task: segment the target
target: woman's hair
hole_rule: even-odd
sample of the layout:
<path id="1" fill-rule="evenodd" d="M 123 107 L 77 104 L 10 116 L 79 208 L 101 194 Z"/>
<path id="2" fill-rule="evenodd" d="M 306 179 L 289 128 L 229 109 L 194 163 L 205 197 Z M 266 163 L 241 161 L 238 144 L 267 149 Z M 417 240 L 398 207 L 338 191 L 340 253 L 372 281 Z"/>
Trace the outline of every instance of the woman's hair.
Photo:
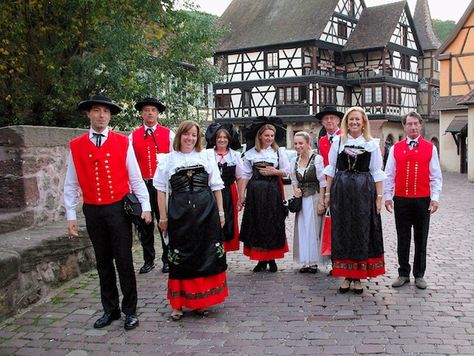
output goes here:
<path id="1" fill-rule="evenodd" d="M 227 129 L 223 128 L 221 128 L 217 130 L 214 138 L 214 146 L 216 146 L 217 140 L 221 133 L 224 133 L 228 141 L 227 147 L 228 149 L 231 142 L 231 136 Z"/>
<path id="2" fill-rule="evenodd" d="M 355 111 L 356 111 L 362 114 L 363 121 L 362 134 L 366 141 L 369 141 L 373 139 L 370 133 L 370 125 L 367 114 L 366 113 L 363 108 L 359 107 L 351 107 L 345 112 L 341 125 L 341 140 L 344 142 L 348 141 L 347 140 L 349 131 L 348 126 L 348 118 L 350 114 L 351 113 Z"/>
<path id="3" fill-rule="evenodd" d="M 276 142 L 276 129 L 273 125 L 269 124 L 263 124 L 257 132 L 257 133 L 255 137 L 255 148 L 258 153 L 262 150 L 262 144 L 260 138 L 260 137 L 265 130 L 269 130 L 273 131 L 274 135 L 274 140 L 271 146 L 274 151 L 278 151 L 279 148 Z"/>
<path id="4" fill-rule="evenodd" d="M 194 127 L 196 127 L 197 131 L 197 139 L 196 143 L 194 147 L 195 151 L 200 152 L 202 149 L 202 143 L 199 125 L 195 122 L 190 120 L 186 120 L 186 121 L 181 122 L 177 130 L 175 137 L 173 141 L 173 149 L 176 151 L 181 151 L 181 136 L 185 133 L 187 132 Z"/>
<path id="5" fill-rule="evenodd" d="M 302 131 L 300 131 L 296 133 L 295 132 L 294 137 L 298 136 L 303 137 L 308 144 L 312 143 L 311 142 L 311 137 L 308 132 Z"/>

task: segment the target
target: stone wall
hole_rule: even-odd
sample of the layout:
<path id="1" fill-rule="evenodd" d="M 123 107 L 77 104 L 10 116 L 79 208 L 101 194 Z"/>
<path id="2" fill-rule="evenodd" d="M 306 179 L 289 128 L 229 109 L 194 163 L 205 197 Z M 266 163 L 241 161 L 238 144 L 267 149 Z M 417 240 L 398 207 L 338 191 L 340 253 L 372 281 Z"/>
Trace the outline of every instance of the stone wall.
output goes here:
<path id="1" fill-rule="evenodd" d="M 94 267 L 95 259 L 90 240 L 84 227 L 84 222 L 80 221 L 79 238 L 68 238 L 63 200 L 63 188 L 68 150 L 68 141 L 86 131 L 77 129 L 25 126 L 0 127 L 0 309 L 0 321 L 46 296 L 50 290 Z"/>
<path id="2" fill-rule="evenodd" d="M 68 142 L 81 134 L 86 130 L 63 128 L 28 126 L 11 126 L 0 128 L 0 184 L 2 188 L 0 192 L 0 233 L 32 226 L 40 226 L 60 220 L 64 221 L 63 194 L 62 194 L 68 148 Z"/>

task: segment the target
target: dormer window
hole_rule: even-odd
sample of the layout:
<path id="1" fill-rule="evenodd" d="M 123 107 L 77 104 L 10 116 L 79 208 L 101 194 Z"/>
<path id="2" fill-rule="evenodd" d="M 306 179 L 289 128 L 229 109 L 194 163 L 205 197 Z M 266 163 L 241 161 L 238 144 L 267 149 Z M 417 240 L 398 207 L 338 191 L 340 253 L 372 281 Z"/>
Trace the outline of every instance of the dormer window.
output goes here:
<path id="1" fill-rule="evenodd" d="M 342 38 L 347 39 L 347 23 L 343 21 L 339 21 L 338 24 L 338 36 Z"/>

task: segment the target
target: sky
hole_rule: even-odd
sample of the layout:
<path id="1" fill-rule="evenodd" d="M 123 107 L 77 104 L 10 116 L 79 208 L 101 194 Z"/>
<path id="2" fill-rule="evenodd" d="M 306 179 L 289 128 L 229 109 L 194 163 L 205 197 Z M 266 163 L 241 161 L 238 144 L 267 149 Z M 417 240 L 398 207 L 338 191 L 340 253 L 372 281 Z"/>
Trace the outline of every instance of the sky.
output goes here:
<path id="1" fill-rule="evenodd" d="M 468 6 L 471 0 L 429 0 L 429 4 L 432 18 L 443 20 L 452 20 L 456 22 L 458 21 Z M 193 2 L 199 6 L 201 10 L 210 13 L 220 16 L 232 0 L 193 0 Z M 397 1 L 398 0 L 365 0 L 366 6 L 376 6 Z M 416 0 L 408 0 L 408 1 L 412 15 L 413 15 Z"/>

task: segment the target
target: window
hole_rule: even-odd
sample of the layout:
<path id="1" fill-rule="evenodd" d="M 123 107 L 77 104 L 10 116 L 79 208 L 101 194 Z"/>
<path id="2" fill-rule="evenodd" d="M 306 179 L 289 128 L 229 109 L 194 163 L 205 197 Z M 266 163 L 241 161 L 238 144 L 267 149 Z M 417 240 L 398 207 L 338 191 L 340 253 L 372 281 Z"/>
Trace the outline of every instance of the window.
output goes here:
<path id="1" fill-rule="evenodd" d="M 335 86 L 321 85 L 320 88 L 319 95 L 320 103 L 321 105 L 330 104 L 336 104 L 336 88 Z"/>
<path id="2" fill-rule="evenodd" d="M 276 52 L 267 52 L 265 58 L 266 69 L 273 69 L 278 68 L 278 53 Z"/>
<path id="3" fill-rule="evenodd" d="M 304 48 L 302 54 L 303 74 L 304 75 L 308 75 L 312 74 L 313 58 L 312 52 L 311 48 Z"/>
<path id="4" fill-rule="evenodd" d="M 383 99 L 382 92 L 382 87 L 376 87 L 374 88 L 375 92 L 375 102 L 382 102 L 382 97 Z"/>
<path id="5" fill-rule="evenodd" d="M 364 102 L 365 104 L 369 104 L 373 102 L 372 97 L 372 88 L 364 88 Z"/>
<path id="6" fill-rule="evenodd" d="M 392 105 L 400 105 L 400 100 L 401 96 L 400 94 L 401 88 L 398 87 L 388 86 L 386 88 L 387 95 L 386 93 L 387 99 L 387 104 Z"/>
<path id="7" fill-rule="evenodd" d="M 339 37 L 343 38 L 347 38 L 347 26 L 346 22 L 342 21 L 339 21 L 338 24 L 338 30 L 337 32 Z"/>
<path id="8" fill-rule="evenodd" d="M 403 46 L 407 46 L 408 44 L 408 27 L 405 25 L 401 25 L 401 29 L 402 43 Z"/>
<path id="9" fill-rule="evenodd" d="M 218 109 L 226 109 L 230 108 L 230 103 L 231 101 L 230 94 L 217 94 L 215 95 L 216 107 Z"/>
<path id="10" fill-rule="evenodd" d="M 354 0 L 349 0 L 349 16 L 354 17 L 355 15 L 355 4 Z"/>
<path id="11" fill-rule="evenodd" d="M 242 95 L 242 106 L 245 108 L 250 108 L 251 104 L 251 90 L 249 89 L 245 89 L 247 90 L 243 90 Z"/>
<path id="12" fill-rule="evenodd" d="M 295 87 L 289 87 L 281 88 L 283 87 L 278 88 L 278 104 L 281 105 L 294 104 L 307 103 L 307 86 L 297 86 Z"/>
<path id="13" fill-rule="evenodd" d="M 410 71 L 411 67 L 411 55 L 401 54 L 400 63 L 400 68 L 403 70 Z"/>

